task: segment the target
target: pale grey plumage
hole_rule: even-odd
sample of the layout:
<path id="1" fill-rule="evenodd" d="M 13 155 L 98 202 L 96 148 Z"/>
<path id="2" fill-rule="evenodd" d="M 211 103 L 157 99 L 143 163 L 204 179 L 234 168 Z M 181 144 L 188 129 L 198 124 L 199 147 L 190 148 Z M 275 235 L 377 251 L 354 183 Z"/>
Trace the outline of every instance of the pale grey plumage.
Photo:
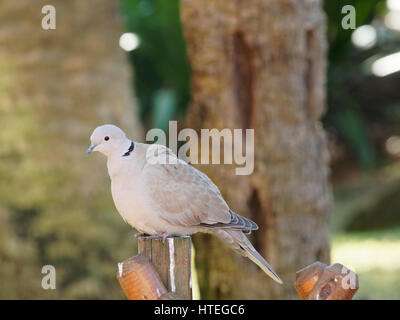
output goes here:
<path id="1" fill-rule="evenodd" d="M 92 150 L 101 152 L 107 155 L 108 159 L 107 164 L 112 184 L 112 194 L 117 209 L 125 221 L 140 231 L 151 235 L 165 233 L 172 235 L 185 235 L 201 232 L 213 233 L 241 254 L 248 257 L 277 282 L 282 283 L 279 277 L 265 260 L 254 248 L 245 235 L 259 228 L 254 222 L 233 212 L 223 198 L 217 186 L 202 172 L 180 160 L 176 156 L 171 150 L 163 146 L 135 143 L 135 147 L 129 157 L 122 157 L 131 143 L 120 129 L 110 124 L 96 128 L 92 136 Z M 104 142 L 104 136 L 108 136 L 110 141 Z"/>

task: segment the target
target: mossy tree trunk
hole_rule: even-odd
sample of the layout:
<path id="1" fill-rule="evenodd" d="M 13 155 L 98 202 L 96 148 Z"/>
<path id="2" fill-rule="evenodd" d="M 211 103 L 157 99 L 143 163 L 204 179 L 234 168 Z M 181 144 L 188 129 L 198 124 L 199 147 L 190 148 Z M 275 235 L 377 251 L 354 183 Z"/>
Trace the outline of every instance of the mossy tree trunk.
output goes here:
<path id="1" fill-rule="evenodd" d="M 188 122 L 191 128 L 251 128 L 255 130 L 255 172 L 249 176 L 237 176 L 231 166 L 200 166 L 217 184 L 233 210 L 256 221 L 261 228 L 251 236 L 257 249 L 266 257 L 284 281 L 284 285 L 276 284 L 250 262 L 234 254 L 217 240 L 206 235 L 195 237 L 196 259 L 202 298 L 247 299 L 297 298 L 294 288 L 295 271 L 317 260 L 329 263 L 328 222 L 330 198 L 327 143 L 320 121 L 325 108 L 325 74 L 326 60 L 325 21 L 320 0 L 233 0 L 229 1 L 207 0 L 181 0 L 181 15 L 188 47 L 188 55 L 193 72 L 192 85 L 192 102 Z"/>
<path id="2" fill-rule="evenodd" d="M 0 180 L 0 219 L 6 233 L 0 232 L 0 281 L 4 290 L 0 293 L 1 298 L 111 298 L 122 294 L 115 277 L 115 262 L 132 253 L 132 242 L 126 241 L 127 233 L 123 234 L 124 224 L 115 212 L 110 195 L 105 160 L 99 155 L 89 158 L 85 153 L 92 130 L 100 124 L 113 123 L 122 127 L 133 137 L 139 138 L 139 127 L 135 121 L 136 106 L 131 92 L 130 69 L 124 53 L 117 44 L 123 30 L 119 15 L 118 1 L 100 0 L 92 1 L 70 0 L 40 0 L 1 1 L 0 20 Z M 43 264 L 53 264 L 57 271 L 57 290 L 43 290 L 40 285 L 42 277 L 41 270 Z M 42 30 L 42 7 L 49 4 L 56 8 L 56 30 Z"/>

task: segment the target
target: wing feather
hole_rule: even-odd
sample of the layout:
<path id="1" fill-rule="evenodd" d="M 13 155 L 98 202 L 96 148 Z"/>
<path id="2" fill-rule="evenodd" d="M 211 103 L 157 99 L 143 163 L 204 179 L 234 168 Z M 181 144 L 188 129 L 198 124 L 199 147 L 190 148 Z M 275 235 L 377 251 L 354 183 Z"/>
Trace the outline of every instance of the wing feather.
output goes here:
<path id="1" fill-rule="evenodd" d="M 184 226 L 197 226 L 213 228 L 227 228 L 247 231 L 259 229 L 253 221 L 238 215 L 229 209 L 218 188 L 205 174 L 175 156 L 171 150 L 165 147 L 158 145 L 156 151 L 147 155 L 147 162 L 143 168 L 142 172 L 146 187 L 146 191 L 151 200 L 162 213 L 160 217 L 167 222 L 175 225 Z"/>

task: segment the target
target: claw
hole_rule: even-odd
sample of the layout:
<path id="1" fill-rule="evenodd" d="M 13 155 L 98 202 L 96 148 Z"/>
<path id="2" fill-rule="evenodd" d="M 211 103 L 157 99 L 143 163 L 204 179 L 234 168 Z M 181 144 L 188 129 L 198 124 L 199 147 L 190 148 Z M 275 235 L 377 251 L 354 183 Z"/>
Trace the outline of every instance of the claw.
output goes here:
<path id="1" fill-rule="evenodd" d="M 134 238 L 137 238 L 142 237 L 146 235 L 145 233 L 137 233 L 133 235 L 136 237 Z"/>
<path id="2" fill-rule="evenodd" d="M 150 236 L 146 236 L 146 239 L 162 239 L 162 241 L 164 244 L 167 237 L 168 237 L 168 233 L 167 232 L 163 232 L 163 233 L 151 235 Z"/>

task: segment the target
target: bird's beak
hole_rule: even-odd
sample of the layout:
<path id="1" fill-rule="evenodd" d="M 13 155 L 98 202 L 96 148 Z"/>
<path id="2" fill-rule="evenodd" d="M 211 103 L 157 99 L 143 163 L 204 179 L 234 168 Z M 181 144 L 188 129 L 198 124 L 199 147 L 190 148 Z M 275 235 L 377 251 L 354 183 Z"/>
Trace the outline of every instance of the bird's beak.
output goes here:
<path id="1" fill-rule="evenodd" d="M 92 145 L 87 149 L 86 153 L 89 154 L 94 150 L 97 145 Z"/>

